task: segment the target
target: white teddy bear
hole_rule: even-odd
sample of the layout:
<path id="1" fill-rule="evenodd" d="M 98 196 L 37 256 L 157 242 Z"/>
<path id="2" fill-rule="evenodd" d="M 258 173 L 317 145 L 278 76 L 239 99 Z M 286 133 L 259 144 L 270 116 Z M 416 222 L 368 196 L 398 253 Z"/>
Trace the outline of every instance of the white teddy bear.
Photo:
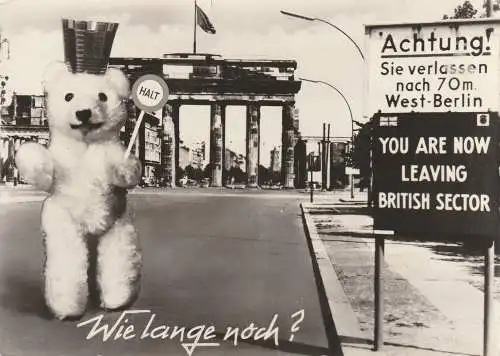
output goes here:
<path id="1" fill-rule="evenodd" d="M 69 72 L 64 66 L 56 70 L 46 84 L 50 139 L 48 149 L 36 143 L 28 143 L 21 146 L 16 156 L 16 164 L 22 176 L 31 184 L 50 193 L 42 206 L 41 221 L 45 248 L 44 281 L 46 303 L 58 319 L 79 318 L 85 311 L 89 297 L 89 285 L 96 284 L 102 308 L 111 310 L 127 307 L 138 295 L 142 260 L 138 237 L 132 221 L 126 197 L 128 188 L 132 188 L 139 182 L 141 175 L 141 162 L 134 156 L 124 157 L 125 149 L 119 141 L 119 132 L 127 117 L 125 101 L 129 94 L 129 82 L 125 75 L 118 69 L 108 69 L 104 75 Z"/>

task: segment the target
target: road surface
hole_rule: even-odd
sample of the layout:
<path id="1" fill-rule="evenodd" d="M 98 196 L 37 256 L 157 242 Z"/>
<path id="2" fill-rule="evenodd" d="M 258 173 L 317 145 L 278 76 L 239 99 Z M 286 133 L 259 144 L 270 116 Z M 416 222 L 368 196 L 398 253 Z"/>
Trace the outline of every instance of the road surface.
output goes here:
<path id="1" fill-rule="evenodd" d="M 120 312 L 104 313 L 93 305 L 81 320 L 63 322 L 53 319 L 45 307 L 41 287 L 41 269 L 43 258 L 43 246 L 39 231 L 41 202 L 18 202 L 0 205 L 0 352 L 2 356 L 26 355 L 190 355 L 236 355 L 327 355 L 329 351 L 311 259 L 304 234 L 297 199 L 291 194 L 212 193 L 208 194 L 177 193 L 130 195 L 130 200 L 136 211 L 136 224 L 141 237 L 144 261 L 143 277 L 140 297 L 130 310 L 138 314 L 125 316 L 117 328 L 123 333 L 130 327 L 126 341 L 123 335 L 114 340 L 115 332 L 104 342 L 102 332 L 90 338 L 94 317 L 104 315 L 100 325 L 108 324 L 110 328 L 121 316 Z M 208 331 L 206 335 L 216 337 L 205 340 L 201 337 L 198 341 L 212 344 L 191 348 L 200 330 Z M 234 332 L 228 340 L 223 340 L 228 327 L 239 328 L 235 346 Z M 185 328 L 184 340 L 178 335 L 172 338 L 171 331 L 176 326 Z M 91 323 L 78 327 L 84 321 Z"/>

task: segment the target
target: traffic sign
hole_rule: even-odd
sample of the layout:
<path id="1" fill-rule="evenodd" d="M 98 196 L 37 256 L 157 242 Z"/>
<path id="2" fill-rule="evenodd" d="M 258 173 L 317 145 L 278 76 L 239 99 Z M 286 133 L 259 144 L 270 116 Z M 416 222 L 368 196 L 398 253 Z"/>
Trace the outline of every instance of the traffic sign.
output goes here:
<path id="1" fill-rule="evenodd" d="M 134 84 L 132 90 L 132 98 L 136 106 L 145 111 L 152 112 L 159 110 L 165 105 L 168 99 L 169 91 L 167 84 L 160 76 L 149 74 L 140 77 Z"/>
<path id="2" fill-rule="evenodd" d="M 498 234 L 499 223 L 498 202 L 499 187 L 497 149 L 499 122 L 497 113 L 469 113 L 425 114 L 412 113 L 395 115 L 381 114 L 375 118 L 373 156 L 374 228 L 378 230 L 393 230 L 400 234 L 418 234 L 432 236 L 439 234 L 459 236 L 474 236 L 492 237 Z"/>
<path id="3" fill-rule="evenodd" d="M 308 156 L 308 170 L 311 171 L 321 171 L 321 165 L 320 156 L 318 155 L 313 155 L 315 154 L 311 152 Z"/>
<path id="4" fill-rule="evenodd" d="M 152 74 L 148 74 L 140 77 L 134 84 L 132 88 L 132 98 L 136 106 L 141 109 L 140 113 L 134 128 L 129 144 L 125 153 L 125 158 L 129 155 L 136 138 L 144 116 L 144 112 L 155 112 L 162 109 L 168 100 L 169 90 L 165 81 L 159 76 Z"/>

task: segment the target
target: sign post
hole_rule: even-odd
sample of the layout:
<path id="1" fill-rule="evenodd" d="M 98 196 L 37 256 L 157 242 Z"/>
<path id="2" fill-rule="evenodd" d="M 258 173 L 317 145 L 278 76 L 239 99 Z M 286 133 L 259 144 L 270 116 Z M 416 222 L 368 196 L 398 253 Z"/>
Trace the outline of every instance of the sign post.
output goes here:
<path id="1" fill-rule="evenodd" d="M 308 163 L 310 174 L 309 186 L 310 188 L 310 201 L 312 204 L 314 200 L 313 196 L 314 194 L 313 173 L 315 171 L 320 171 L 321 169 L 320 156 L 315 156 L 313 152 L 311 152 L 308 156 Z"/>
<path id="2" fill-rule="evenodd" d="M 137 135 L 144 116 L 144 112 L 154 112 L 162 108 L 168 100 L 169 90 L 167 85 L 161 77 L 152 74 L 148 74 L 140 77 L 134 84 L 132 88 L 132 98 L 135 104 L 141 111 L 137 120 L 126 151 L 125 154 L 125 158 L 129 156 Z"/>
<path id="3" fill-rule="evenodd" d="M 366 27 L 368 50 L 368 114 L 374 118 L 372 157 L 373 174 L 374 230 L 392 230 L 397 235 L 424 237 L 430 240 L 446 236 L 462 240 L 476 239 L 478 244 L 490 246 L 485 261 L 484 354 L 491 355 L 492 331 L 492 297 L 491 288 L 494 261 L 493 242 L 499 231 L 499 141 L 500 123 L 499 114 L 500 84 L 498 74 L 500 67 L 500 19 L 481 19 L 412 24 L 375 25 Z M 381 278 L 384 248 L 383 237 L 377 235 L 375 253 L 376 274 L 375 279 L 375 349 L 383 346 L 383 304 Z"/>
<path id="4" fill-rule="evenodd" d="M 375 244 L 375 259 L 374 282 L 374 291 L 375 295 L 374 299 L 375 307 L 374 341 L 374 347 L 375 351 L 381 350 L 384 344 L 383 326 L 384 316 L 384 304 L 383 277 L 384 252 L 385 246 L 384 235 L 374 234 Z"/>

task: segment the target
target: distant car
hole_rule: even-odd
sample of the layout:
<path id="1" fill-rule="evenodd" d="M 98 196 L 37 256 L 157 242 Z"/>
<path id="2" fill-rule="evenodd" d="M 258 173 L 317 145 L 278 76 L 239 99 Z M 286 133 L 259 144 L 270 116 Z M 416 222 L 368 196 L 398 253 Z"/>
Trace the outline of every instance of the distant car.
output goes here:
<path id="1" fill-rule="evenodd" d="M 188 178 L 185 176 L 179 180 L 180 187 L 181 186 L 186 186 L 188 181 Z"/>
<path id="2" fill-rule="evenodd" d="M 210 179 L 206 178 L 202 178 L 204 179 L 201 179 L 200 183 L 200 187 L 205 188 L 210 186 Z"/>

